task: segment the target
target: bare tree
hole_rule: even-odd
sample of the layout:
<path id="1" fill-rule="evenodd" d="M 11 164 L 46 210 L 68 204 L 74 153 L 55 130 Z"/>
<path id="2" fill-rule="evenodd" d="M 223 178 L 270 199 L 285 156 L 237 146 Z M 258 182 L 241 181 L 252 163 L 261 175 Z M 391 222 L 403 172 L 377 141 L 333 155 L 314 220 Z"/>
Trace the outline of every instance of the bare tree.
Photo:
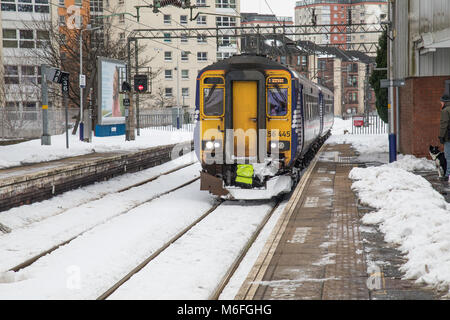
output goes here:
<path id="1" fill-rule="evenodd" d="M 80 107 L 80 91 L 78 79 L 80 71 L 80 35 L 84 36 L 81 42 L 83 54 L 83 74 L 86 75 L 86 86 L 83 93 L 83 105 L 87 105 L 86 101 L 92 87 L 94 92 L 98 92 L 97 83 L 98 72 L 97 57 L 105 57 L 124 61 L 128 61 L 127 40 L 122 36 L 130 32 L 123 27 L 117 33 L 117 28 L 105 18 L 102 25 L 102 30 L 82 33 L 80 29 L 70 29 L 66 26 L 61 26 L 59 21 L 54 21 L 44 20 L 31 22 L 29 28 L 39 30 L 43 39 L 39 43 L 39 48 L 33 49 L 33 54 L 41 63 L 53 66 L 70 73 L 69 103 L 72 107 Z M 139 68 L 147 66 L 153 58 L 149 58 L 139 54 Z M 55 98 L 61 95 L 60 90 L 54 90 L 49 93 L 49 97 Z M 134 70 L 134 59 L 135 50 L 131 50 L 131 70 Z M 145 46 L 139 44 L 138 53 L 145 51 Z M 93 114 L 97 114 L 98 103 L 93 103 L 94 109 Z M 79 115 L 73 133 L 75 134 L 79 123 Z"/>
<path id="2" fill-rule="evenodd" d="M 161 86 L 159 86 L 154 92 L 154 93 L 150 95 L 150 98 L 156 103 L 156 107 L 159 108 L 164 108 L 175 105 L 175 100 L 173 96 L 170 97 L 166 96 L 166 94 L 165 89 Z"/>
<path id="3" fill-rule="evenodd" d="M 0 134 L 2 138 L 21 137 L 29 137 L 33 136 L 38 127 L 36 122 L 37 118 L 36 108 L 28 108 L 29 103 L 35 101 L 39 98 L 38 77 L 35 75 L 30 76 L 26 74 L 27 68 L 31 68 L 35 73 L 35 66 L 29 66 L 7 65 L 0 68 L 0 78 L 3 82 L 0 88 L 0 99 L 2 107 L 0 109 Z M 19 61 L 18 57 L 7 57 L 12 61 Z M 26 68 L 19 74 L 19 68 Z"/>

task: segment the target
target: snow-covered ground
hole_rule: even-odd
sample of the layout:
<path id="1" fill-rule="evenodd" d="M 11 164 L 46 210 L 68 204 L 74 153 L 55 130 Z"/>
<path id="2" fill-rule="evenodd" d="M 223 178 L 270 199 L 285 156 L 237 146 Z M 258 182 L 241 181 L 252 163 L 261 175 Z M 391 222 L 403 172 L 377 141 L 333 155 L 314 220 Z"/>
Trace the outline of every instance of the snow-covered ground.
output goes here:
<path id="1" fill-rule="evenodd" d="M 69 134 L 69 149 L 66 149 L 66 135 L 51 136 L 51 146 L 42 146 L 40 139 L 33 140 L 13 145 L 4 146 L 0 146 L 0 169 L 9 167 L 54 160 L 96 152 L 108 152 L 135 151 L 161 145 L 169 145 L 188 141 L 193 139 L 193 133 L 185 131 L 166 131 L 147 129 L 141 129 L 140 136 L 136 136 L 136 141 L 125 141 L 125 136 L 103 137 L 97 137 L 93 136 L 92 143 L 81 142 L 78 135 L 73 135 Z"/>
<path id="2" fill-rule="evenodd" d="M 377 225 L 384 234 L 386 241 L 398 245 L 400 250 L 406 254 L 407 261 L 400 269 L 405 272 L 405 278 L 412 279 L 425 283 L 442 290 L 449 291 L 450 285 L 450 206 L 439 192 L 435 191 L 430 183 L 414 171 L 435 171 L 435 164 L 431 161 L 424 158 L 420 159 L 410 155 L 398 155 L 398 161 L 388 165 L 388 135 L 354 135 L 344 134 L 344 130 L 351 131 L 351 120 L 336 119 L 333 135 L 326 143 L 350 143 L 362 155 L 357 159 L 363 162 L 381 162 L 386 164 L 376 167 L 356 168 L 351 171 L 349 177 L 354 181 L 352 188 L 357 194 L 362 203 L 377 210 L 362 217 L 362 222 L 367 225 Z M 369 268 L 373 266 L 373 262 L 369 261 Z"/>
<path id="3" fill-rule="evenodd" d="M 355 181 L 351 188 L 358 193 L 358 195 L 362 203 L 376 209 L 376 211 L 363 216 L 362 222 L 369 225 L 378 225 L 380 230 L 385 234 L 385 241 L 397 244 L 408 260 L 400 269 L 405 272 L 405 278 L 412 279 L 428 284 L 441 290 L 450 291 L 450 206 L 439 192 L 435 191 L 430 183 L 421 176 L 410 172 L 414 170 L 434 170 L 434 164 L 409 157 L 404 157 L 395 163 L 378 167 L 356 168 L 350 172 L 350 178 Z"/>
<path id="4" fill-rule="evenodd" d="M 195 160 L 191 154 L 176 161 L 138 173 L 131 174 L 69 192 L 46 201 L 0 213 L 0 222 L 12 230 L 9 234 L 0 234 L 0 299 L 95 299 L 160 247 L 165 242 L 194 221 L 214 204 L 214 199 L 206 192 L 200 192 L 198 181 L 167 195 L 159 196 L 166 191 L 198 176 L 200 168 L 198 163 L 122 193 L 118 190 Z M 408 260 L 403 267 L 407 278 L 415 278 L 444 289 L 450 282 L 450 207 L 425 179 L 413 172 L 420 170 L 434 170 L 434 164 L 429 160 L 400 155 L 396 163 L 352 170 L 349 177 L 354 180 L 353 188 L 358 194 L 362 202 L 377 209 L 361 220 L 366 225 L 379 225 L 380 230 L 386 234 L 386 240 L 398 244 Z M 228 202 L 171 246 L 116 292 L 110 299 L 207 299 L 221 278 L 272 205 L 270 201 L 254 202 Z M 359 161 L 387 163 L 388 135 L 371 136 L 343 134 L 345 129 L 351 131 L 351 121 L 336 120 L 333 135 L 326 143 L 351 143 L 360 154 Z M 285 201 L 274 214 L 223 293 L 220 299 L 233 299 L 254 263 L 285 206 Z M 169 144 L 191 139 L 191 134 L 143 130 L 141 138 L 129 145 L 117 137 L 95 146 L 97 152 L 129 147 L 134 143 L 136 148 L 148 147 L 150 143 Z M 30 266 L 18 272 L 7 272 L 10 268 L 41 252 L 73 238 L 69 243 L 42 257 Z M 41 149 L 39 140 L 35 144 L 32 150 Z M 86 144 L 80 142 L 80 151 L 85 150 Z M 63 136 L 60 150 L 65 151 Z M 24 151 L 9 149 L 11 153 Z M 22 148 L 23 143 L 12 147 Z M 14 163 L 12 155 L 8 163 Z M 44 158 L 49 159 L 50 151 Z M 56 149 L 56 137 L 53 141 Z"/>
<path id="5" fill-rule="evenodd" d="M 352 144 L 359 154 L 358 160 L 362 162 L 374 162 L 389 163 L 389 153 L 388 136 L 387 134 L 371 135 L 358 135 L 346 134 L 345 131 L 352 133 L 352 119 L 344 120 L 335 117 L 335 122 L 332 131 L 332 136 L 327 141 L 328 144 Z"/>
<path id="6" fill-rule="evenodd" d="M 10 233 L 0 235 L 0 299 L 95 299 L 177 233 L 195 220 L 214 204 L 214 198 L 206 192 L 200 192 L 199 181 L 171 193 L 157 198 L 162 193 L 199 175 L 200 167 L 197 163 L 138 187 L 120 193 L 116 191 L 196 160 L 192 153 L 174 161 L 137 173 L 129 174 L 69 192 L 45 201 L 0 213 L 0 222 L 11 229 Z M 218 283 L 273 204 L 269 201 L 253 202 L 232 202 L 226 203 L 162 254 L 143 271 L 145 282 L 137 275 L 111 298 L 194 299 L 206 299 L 211 295 Z M 283 203 L 278 209 L 259 238 L 256 246 L 241 266 L 231 285 L 231 292 L 238 290 L 258 255 L 259 249 L 265 242 L 286 203 Z M 30 266 L 17 272 L 7 271 L 37 254 L 69 240 L 69 242 L 37 260 Z M 161 268 L 166 272 L 160 273 L 153 271 Z"/>

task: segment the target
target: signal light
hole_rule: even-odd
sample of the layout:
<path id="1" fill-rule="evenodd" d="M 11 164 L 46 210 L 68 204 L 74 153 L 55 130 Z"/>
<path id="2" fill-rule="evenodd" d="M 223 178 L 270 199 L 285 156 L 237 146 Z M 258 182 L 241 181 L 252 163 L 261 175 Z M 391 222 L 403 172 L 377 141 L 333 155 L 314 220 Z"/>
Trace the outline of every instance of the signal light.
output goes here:
<path id="1" fill-rule="evenodd" d="M 146 75 L 135 75 L 134 78 L 134 88 L 137 93 L 143 93 L 148 91 L 148 76 Z"/>

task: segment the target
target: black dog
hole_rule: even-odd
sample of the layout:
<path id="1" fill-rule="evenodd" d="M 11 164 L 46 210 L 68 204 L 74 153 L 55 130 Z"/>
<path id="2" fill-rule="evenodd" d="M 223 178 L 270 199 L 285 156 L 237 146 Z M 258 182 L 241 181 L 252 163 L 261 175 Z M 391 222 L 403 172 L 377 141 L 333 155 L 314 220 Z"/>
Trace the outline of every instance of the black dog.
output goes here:
<path id="1" fill-rule="evenodd" d="M 439 150 L 439 147 L 435 146 L 430 146 L 429 152 L 431 157 L 433 161 L 435 161 L 436 166 L 440 178 L 445 176 L 447 169 L 447 162 L 444 153 Z"/>

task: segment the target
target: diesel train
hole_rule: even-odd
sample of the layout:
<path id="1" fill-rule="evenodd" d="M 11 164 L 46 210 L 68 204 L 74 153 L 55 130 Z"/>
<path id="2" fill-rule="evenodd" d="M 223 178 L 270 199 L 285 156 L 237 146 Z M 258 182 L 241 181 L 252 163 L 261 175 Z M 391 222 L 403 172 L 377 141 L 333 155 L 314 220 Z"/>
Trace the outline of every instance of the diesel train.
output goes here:
<path id="1" fill-rule="evenodd" d="M 201 179 L 201 190 L 206 190 L 217 196 L 230 199 L 268 199 L 290 191 L 300 177 L 301 172 L 312 158 L 320 146 L 328 137 L 334 122 L 334 105 L 333 94 L 329 89 L 312 82 L 286 66 L 260 55 L 243 54 L 234 56 L 210 65 L 199 72 L 197 80 L 194 142 L 196 154 L 202 166 Z"/>

